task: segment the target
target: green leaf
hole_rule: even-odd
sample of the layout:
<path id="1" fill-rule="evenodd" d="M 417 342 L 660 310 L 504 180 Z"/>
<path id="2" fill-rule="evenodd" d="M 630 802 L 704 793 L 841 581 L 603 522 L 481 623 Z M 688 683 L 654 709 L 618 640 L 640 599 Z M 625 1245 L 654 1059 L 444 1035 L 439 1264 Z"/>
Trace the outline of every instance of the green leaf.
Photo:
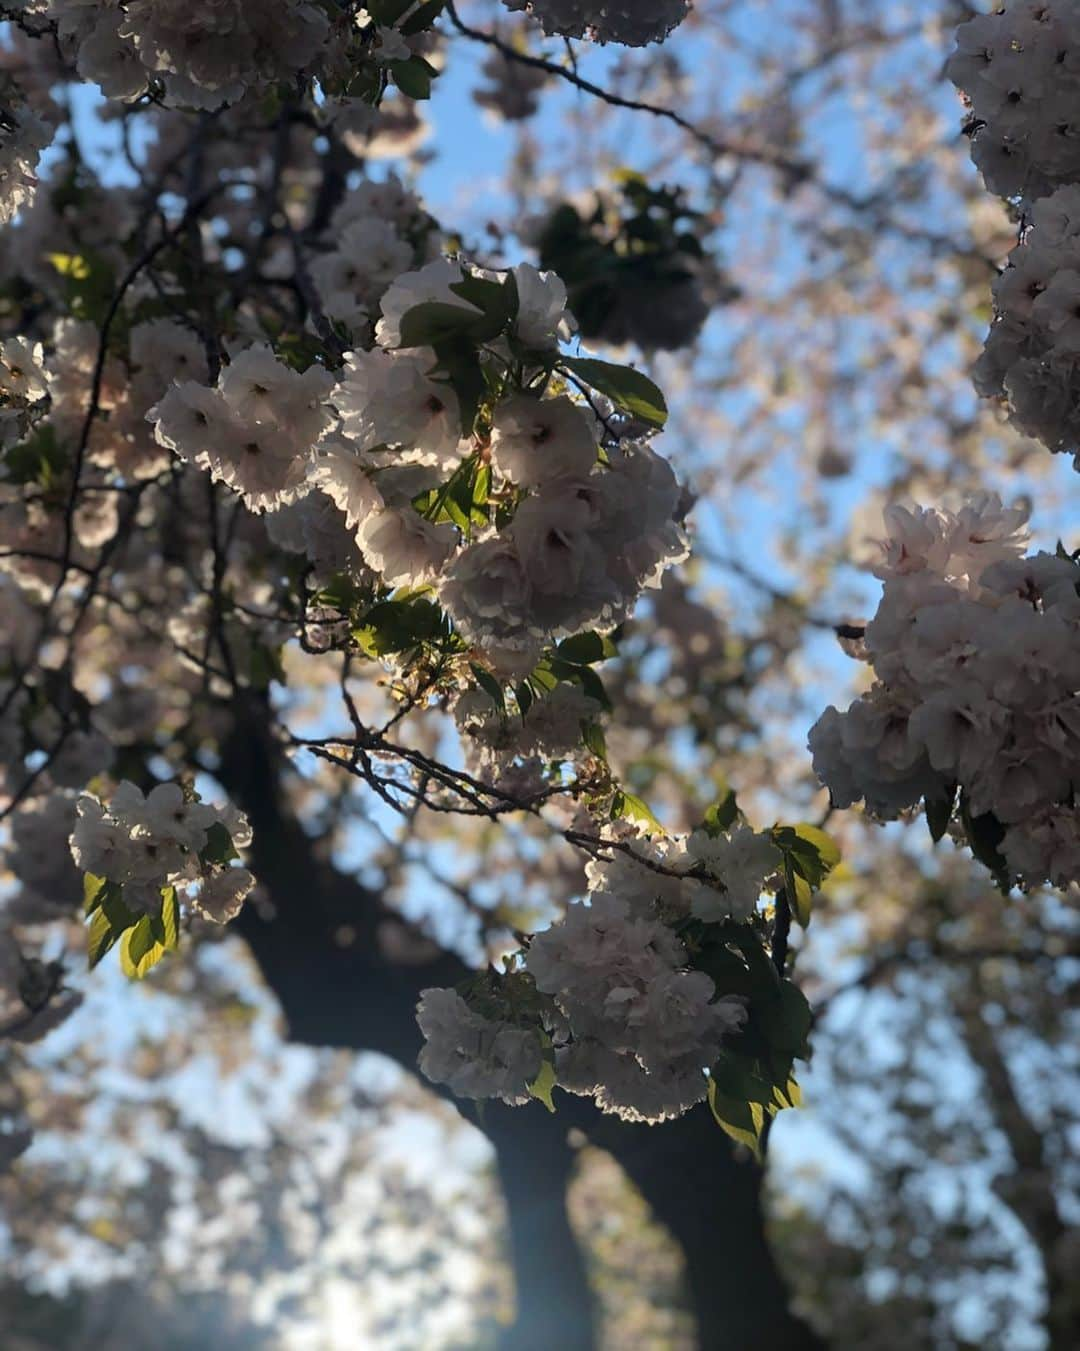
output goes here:
<path id="1" fill-rule="evenodd" d="M 375 23 L 383 27 L 393 27 L 410 8 L 412 0 L 370 0 L 366 7 Z"/>
<path id="2" fill-rule="evenodd" d="M 439 341 L 434 344 L 437 362 L 432 378 L 451 387 L 458 401 L 462 433 L 466 438 L 472 435 L 478 412 L 488 393 L 483 367 L 474 343 L 479 340 L 472 332 L 464 344 L 459 334 L 456 340 Z"/>
<path id="3" fill-rule="evenodd" d="M 598 759 L 606 761 L 607 757 L 606 739 L 602 726 L 594 722 L 582 724 L 582 742 Z"/>
<path id="4" fill-rule="evenodd" d="M 816 889 L 840 861 L 841 853 L 838 845 L 826 832 L 808 823 L 801 823 L 794 826 L 779 828 L 779 838 L 774 830 L 774 838 L 781 849 L 792 854 L 798 872 Z"/>
<path id="5" fill-rule="evenodd" d="M 664 828 L 645 802 L 640 797 L 619 788 L 614 795 L 611 810 L 611 819 L 630 818 L 643 822 L 663 835 Z"/>
<path id="6" fill-rule="evenodd" d="M 89 927 L 88 938 L 88 963 L 90 970 L 96 966 L 116 942 L 120 935 L 113 930 L 108 917 L 103 909 L 98 908 L 93 913 Z"/>
<path id="7" fill-rule="evenodd" d="M 935 844 L 943 838 L 951 821 L 956 801 L 957 790 L 956 785 L 952 785 L 950 790 L 947 786 L 945 795 L 933 797 L 928 794 L 924 799 L 926 821 L 932 840 Z"/>
<path id="8" fill-rule="evenodd" d="M 524 681 L 515 686 L 514 691 L 519 710 L 523 719 L 527 714 L 534 700 L 534 694 L 528 683 Z"/>
<path id="9" fill-rule="evenodd" d="M 499 326 L 496 331 L 500 331 L 514 318 L 518 301 L 516 284 L 509 285 L 504 282 L 478 276 L 464 271 L 461 281 L 450 284 L 450 291 L 481 311 L 492 325 Z M 508 272 L 507 277 L 512 283 L 513 274 Z"/>
<path id="10" fill-rule="evenodd" d="M 594 701 L 606 712 L 611 712 L 613 707 L 602 680 L 591 666 L 570 662 L 553 653 L 536 667 L 528 679 L 538 689 L 551 690 L 560 682 L 579 684 L 587 696 Z"/>
<path id="11" fill-rule="evenodd" d="M 755 1073 L 746 1067 L 733 1052 L 721 1052 L 715 1064 L 711 1067 L 710 1076 L 715 1085 L 717 1093 L 731 1100 L 755 1102 L 765 1106 L 773 1105 L 774 1099 L 774 1085 L 770 1079 Z"/>
<path id="12" fill-rule="evenodd" d="M 137 915 L 130 910 L 123 900 L 123 890 L 120 884 L 112 883 L 106 890 L 101 901 L 101 908 L 109 920 L 112 926 L 118 933 L 131 926 L 136 922 Z"/>
<path id="13" fill-rule="evenodd" d="M 11 446 L 3 456 L 7 479 L 22 484 L 35 483 L 48 490 L 66 469 L 69 456 L 66 450 L 58 445 L 55 428 L 51 424 L 43 423 L 36 427 L 27 439 Z"/>
<path id="14" fill-rule="evenodd" d="M 970 802 L 966 793 L 961 793 L 960 802 L 961 820 L 974 857 L 991 871 L 1000 884 L 1004 885 L 1009 876 L 1008 863 L 999 850 L 1006 829 L 992 813 L 973 816 L 970 809 Z"/>
<path id="15" fill-rule="evenodd" d="M 121 970 L 131 979 L 142 979 L 152 968 L 158 964 L 166 952 L 166 946 L 159 936 L 161 929 L 160 920 L 155 924 L 151 916 L 143 914 L 134 925 L 125 931 L 120 941 L 120 954 Z"/>
<path id="16" fill-rule="evenodd" d="M 535 1079 L 527 1085 L 527 1090 L 531 1096 L 542 1102 L 549 1112 L 554 1114 L 556 1110 L 552 1097 L 552 1091 L 556 1085 L 556 1079 L 555 1068 L 552 1060 L 545 1055 L 541 1068 Z"/>
<path id="17" fill-rule="evenodd" d="M 840 863 L 842 855 L 840 848 L 836 841 L 822 829 L 808 823 L 800 823 L 793 827 L 797 836 L 816 851 L 822 871 L 822 880 Z"/>
<path id="18" fill-rule="evenodd" d="M 175 886 L 162 887 L 161 941 L 166 950 L 175 950 L 179 945 L 179 907 L 177 894 Z"/>
<path id="19" fill-rule="evenodd" d="M 495 705 L 504 716 L 506 712 L 505 697 L 502 687 L 492 674 L 477 665 L 471 664 L 471 671 L 477 684 L 492 700 Z"/>
<path id="20" fill-rule="evenodd" d="M 123 901 L 123 887 L 119 884 L 109 881 L 94 893 L 88 936 L 88 963 L 90 970 L 95 967 L 126 930 L 135 924 L 137 917 Z"/>
<path id="21" fill-rule="evenodd" d="M 399 347 L 429 346 L 435 349 L 441 365 L 453 375 L 452 367 L 462 359 L 457 347 L 463 340 L 473 344 L 485 342 L 500 334 L 511 319 L 510 307 L 516 304 L 516 289 L 501 283 L 466 274 L 449 288 L 465 302 L 459 305 L 448 301 L 426 301 L 412 307 L 402 316 Z M 477 364 L 475 373 L 470 373 L 470 381 L 485 389 L 482 372 Z M 476 353 L 471 354 L 471 363 L 476 364 Z"/>
<path id="22" fill-rule="evenodd" d="M 404 600 L 392 598 L 378 603 L 366 612 L 353 632 L 353 637 L 363 652 L 370 657 L 378 657 L 403 651 L 425 642 L 435 642 L 450 637 L 449 624 L 442 609 L 430 601 L 415 598 Z"/>
<path id="23" fill-rule="evenodd" d="M 490 467 L 481 463 L 478 456 L 474 455 L 464 460 L 443 485 L 413 500 L 414 507 L 428 520 L 436 523 L 449 520 L 468 536 L 473 524 L 487 525 L 489 519 L 486 507 L 490 485 Z"/>
<path id="24" fill-rule="evenodd" d="M 92 270 L 88 259 L 81 255 L 60 253 L 46 254 L 47 259 L 61 275 L 74 281 L 86 281 L 90 276 Z"/>
<path id="25" fill-rule="evenodd" d="M 611 400 L 621 410 L 651 426 L 662 428 L 666 423 L 668 411 L 663 394 L 651 380 L 635 369 L 589 358 L 560 357 L 559 366 L 577 375 L 588 385 Z"/>
<path id="26" fill-rule="evenodd" d="M 716 1121 L 729 1137 L 748 1148 L 758 1162 L 762 1161 L 761 1138 L 766 1119 L 766 1109 L 759 1103 L 729 1098 L 720 1093 L 715 1082 L 710 1078 L 708 1086 L 708 1102 Z"/>
<path id="27" fill-rule="evenodd" d="M 611 713 L 613 709 L 612 702 L 600 677 L 590 667 L 581 667 L 577 678 L 581 684 L 586 695 L 599 705 L 606 712 Z"/>
<path id="28" fill-rule="evenodd" d="M 773 1049 L 805 1059 L 809 1051 L 808 1042 L 813 1016 L 809 1003 L 799 987 L 785 978 L 774 997 L 764 1000 L 753 1008 L 755 1020 Z"/>
<path id="29" fill-rule="evenodd" d="M 239 857 L 230 833 L 221 821 L 215 821 L 207 830 L 207 841 L 199 855 L 201 862 L 208 865 L 224 865 Z"/>
<path id="30" fill-rule="evenodd" d="M 445 7 L 446 0 L 425 0 L 405 21 L 400 24 L 399 31 L 406 37 L 418 34 L 429 29 Z"/>
<path id="31" fill-rule="evenodd" d="M 466 337 L 478 340 L 476 330 L 484 330 L 491 324 L 486 316 L 469 306 L 440 301 L 426 301 L 411 308 L 403 315 L 400 325 L 400 348 L 426 346 L 439 349 L 441 345 Z"/>
<path id="32" fill-rule="evenodd" d="M 590 665 L 617 655 L 617 648 L 611 639 L 594 631 L 587 631 L 565 639 L 557 645 L 556 651 L 560 659 L 573 665 Z"/>
<path id="33" fill-rule="evenodd" d="M 819 828 L 806 823 L 793 826 L 774 826 L 771 832 L 772 840 L 783 853 L 785 885 L 794 916 L 804 928 L 809 924 L 813 894 L 840 860 L 840 851 L 834 840 Z"/>
<path id="34" fill-rule="evenodd" d="M 812 913 L 813 890 L 804 877 L 797 872 L 790 854 L 784 854 L 784 865 L 785 892 L 794 918 L 805 930 L 809 925 Z"/>
<path id="35" fill-rule="evenodd" d="M 63 279 L 66 301 L 75 318 L 102 324 L 117 285 L 113 267 L 99 255 L 91 251 L 80 253 L 50 253 L 45 256 Z M 116 315 L 113 327 L 121 317 Z"/>
<path id="36" fill-rule="evenodd" d="M 88 916 L 94 913 L 100 907 L 109 883 L 104 879 L 87 872 L 83 878 L 83 900 L 84 914 Z"/>
<path id="37" fill-rule="evenodd" d="M 709 975 L 717 989 L 724 993 L 751 996 L 755 991 L 756 983 L 745 961 L 724 942 L 706 941 L 693 953 L 693 967 Z"/>
<path id="38" fill-rule="evenodd" d="M 480 464 L 473 480 L 472 509 L 471 514 L 473 519 L 479 523 L 486 523 L 488 519 L 488 513 L 484 510 L 489 500 L 491 484 L 491 469 L 489 464 Z"/>
<path id="39" fill-rule="evenodd" d="M 735 822 L 738 816 L 738 808 L 736 796 L 733 790 L 728 789 L 724 796 L 708 808 L 704 816 L 703 827 L 708 835 L 715 837 L 727 832 Z"/>
<path id="40" fill-rule="evenodd" d="M 387 62 L 387 68 L 394 82 L 402 93 L 415 100 L 426 100 L 430 98 L 432 81 L 438 74 L 437 70 L 421 56 L 414 54 L 410 59 Z"/>
<path id="41" fill-rule="evenodd" d="M 535 692 L 545 693 L 555 688 L 559 682 L 559 678 L 551 669 L 549 664 L 542 662 L 533 670 L 528 679 Z"/>
<path id="42" fill-rule="evenodd" d="M 710 926 L 720 939 L 738 950 L 744 958 L 753 982 L 753 990 L 765 997 L 772 997 L 780 985 L 781 979 L 757 931 L 750 925 L 734 921 L 725 921 Z"/>

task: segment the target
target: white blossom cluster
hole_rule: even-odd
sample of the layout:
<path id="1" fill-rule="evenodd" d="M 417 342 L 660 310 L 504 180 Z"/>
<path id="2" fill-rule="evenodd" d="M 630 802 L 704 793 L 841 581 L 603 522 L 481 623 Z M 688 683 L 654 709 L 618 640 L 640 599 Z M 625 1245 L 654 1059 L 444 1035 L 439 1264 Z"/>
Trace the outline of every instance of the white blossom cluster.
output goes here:
<path id="1" fill-rule="evenodd" d="M 155 438 L 146 418 L 147 410 L 166 394 L 176 381 L 206 380 L 207 364 L 203 344 L 192 330 L 171 318 L 156 318 L 132 325 L 129 337 L 130 361 L 127 365 L 114 355 L 106 358 L 98 404 L 109 417 L 96 420 L 89 434 L 88 451 L 92 463 L 102 471 L 117 473 L 127 482 L 152 479 L 168 467 L 171 458 L 167 449 Z M 48 365 L 49 423 L 61 443 L 76 444 L 85 420 L 100 334 L 95 323 L 63 318 L 54 328 Z"/>
<path id="2" fill-rule="evenodd" d="M 578 38 L 586 36 L 600 42 L 613 42 L 631 46 L 639 46 L 662 41 L 684 20 L 689 10 L 689 0 L 503 0 L 510 11 L 527 10 L 541 25 L 545 33 Z"/>
<path id="3" fill-rule="evenodd" d="M 366 179 L 355 187 L 334 213 L 327 234 L 328 250 L 312 262 L 310 271 L 326 315 L 345 324 L 353 333 L 361 333 L 378 316 L 380 300 L 392 282 L 400 275 L 431 260 L 433 250 L 438 248 L 438 231 L 414 194 L 404 187 L 393 172 L 383 180 Z"/>
<path id="4" fill-rule="evenodd" d="M 1064 887 L 1080 878 L 1080 818 L 1073 800 L 1080 776 L 1080 567 L 1072 558 L 1041 553 L 1025 556 L 1027 511 L 1004 508 L 996 495 L 983 495 L 956 512 L 893 505 L 885 511 L 887 532 L 876 573 L 885 582 L 879 606 L 865 633 L 865 657 L 877 676 L 874 685 L 842 714 L 831 706 L 809 733 L 815 770 L 839 807 L 864 799 L 868 812 L 889 820 L 920 802 L 949 804 L 959 786 L 964 830 L 984 819 L 1010 881 Z"/>
<path id="5" fill-rule="evenodd" d="M 740 1028 L 746 1014 L 743 1004 L 733 997 L 717 999 L 714 983 L 706 973 L 687 969 L 687 952 L 672 930 L 658 920 L 632 916 L 630 905 L 620 897 L 601 892 L 592 894 L 589 905 L 571 904 L 563 920 L 531 940 L 525 962 L 540 991 L 552 996 L 573 1036 L 556 1054 L 557 1082 L 568 1091 L 595 1098 L 600 1109 L 626 1119 L 657 1122 L 680 1114 L 706 1097 L 705 1068 L 715 1061 L 725 1038 Z"/>
<path id="6" fill-rule="evenodd" d="M 60 44 L 71 52 L 80 77 L 98 84 L 107 98 L 134 100 L 146 92 L 153 81 L 162 84 L 168 105 L 209 110 L 237 101 L 250 89 L 264 88 L 286 79 L 312 62 L 328 36 L 328 20 L 319 5 L 303 0 L 123 0 L 103 0 L 44 0 L 34 8 L 56 23 Z"/>
<path id="7" fill-rule="evenodd" d="M 417 1018 L 427 1041 L 419 1063 L 426 1076 L 467 1096 L 525 1102 L 548 1047 L 555 1082 L 567 1091 L 595 1098 L 600 1109 L 628 1120 L 658 1122 L 681 1114 L 706 1097 L 708 1067 L 715 1063 L 725 1041 L 741 1029 L 747 1014 L 742 999 L 718 992 L 709 974 L 695 968 L 676 927 L 691 920 L 747 920 L 781 865 L 781 853 L 767 836 L 739 823 L 726 833 L 693 832 L 690 836 L 649 841 L 633 838 L 630 852 L 617 847 L 587 866 L 588 901 L 572 903 L 558 922 L 529 940 L 502 1004 L 488 997 L 479 1010 L 454 990 L 424 990 Z M 531 980 L 532 999 L 513 994 L 523 971 Z"/>
<path id="8" fill-rule="evenodd" d="M 444 606 L 465 638 L 487 651 L 497 669 L 513 674 L 529 670 L 548 641 L 584 628 L 611 629 L 627 617 L 643 587 L 656 585 L 663 568 L 686 557 L 685 538 L 677 520 L 681 490 L 669 465 L 642 441 L 610 450 L 607 465 L 595 465 L 590 473 L 562 474 L 542 483 L 522 502 L 508 527 L 476 540 L 457 552 L 444 566 L 440 594 Z M 584 418 L 576 405 L 553 400 L 538 403 L 528 425 L 514 415 L 513 431 L 506 434 L 504 465 L 512 449 L 541 452 L 568 407 Z"/>
<path id="9" fill-rule="evenodd" d="M 997 13 L 976 16 L 958 28 L 957 45 L 946 72 L 970 102 L 975 121 L 971 154 L 991 193 L 1029 203 L 1053 191 L 1054 187 L 1080 179 L 1080 12 L 1073 0 L 1011 0 Z"/>
<path id="10" fill-rule="evenodd" d="M 974 374 L 977 391 L 985 397 L 1007 397 L 1012 420 L 1021 431 L 1043 442 L 1052 451 L 1080 452 L 1080 185 L 1068 185 L 1037 201 L 1031 211 L 1031 225 L 993 286 L 996 316 Z"/>
<path id="11" fill-rule="evenodd" d="M 15 80 L 7 73 L 0 73 L 0 225 L 6 225 L 23 206 L 31 200 L 37 184 L 36 171 L 40 154 L 52 138 L 51 130 L 26 102 Z"/>
<path id="12" fill-rule="evenodd" d="M 48 347 L 18 335 L 0 342 L 0 452 L 6 456 L 0 468 L 0 532 L 4 541 L 0 567 L 32 598 L 47 598 L 58 579 L 57 561 L 66 551 L 65 514 L 57 509 L 69 484 L 69 447 L 78 442 L 85 420 L 99 341 L 97 326 L 84 320 L 62 319 L 55 323 Z M 192 346 L 201 363 L 201 350 L 193 335 L 168 319 L 132 327 L 131 338 L 142 354 L 142 365 L 131 370 L 113 356 L 104 362 L 98 406 L 110 415 L 95 424 L 88 436 L 88 461 L 81 469 L 82 492 L 73 508 L 70 559 L 84 566 L 88 553 L 114 535 L 118 513 L 117 493 L 102 489 L 109 470 L 115 470 L 128 479 L 151 477 L 169 465 L 168 453 L 155 443 L 145 419 L 147 392 L 162 393 L 174 376 L 200 368 L 159 361 L 152 353 L 163 345 L 153 330 L 170 331 L 164 346 L 177 349 L 176 335 Z M 29 454 L 31 459 L 42 453 L 51 463 L 50 493 L 19 476 L 18 457 Z"/>
<path id="13" fill-rule="evenodd" d="M 44 350 L 42 344 L 22 337 L 14 337 L 0 342 L 0 450 L 5 449 L 19 440 L 29 427 L 27 415 L 34 405 L 44 398 L 48 390 L 48 379 L 44 366 Z"/>
<path id="14" fill-rule="evenodd" d="M 456 725 L 465 738 L 471 769 L 486 780 L 497 784 L 510 773 L 514 760 L 531 761 L 535 772 L 535 786 L 539 790 L 543 783 L 544 762 L 568 758 L 581 750 L 583 728 L 598 721 L 602 713 L 601 705 L 576 684 L 561 683 L 541 697 L 533 700 L 524 712 L 499 709 L 490 693 L 478 687 L 466 690 L 455 702 L 453 712 Z M 529 781 L 519 772 L 513 778 L 519 790 Z"/>
<path id="15" fill-rule="evenodd" d="M 4 853 L 4 866 L 19 883 L 19 890 L 9 897 L 4 907 L 5 915 L 20 923 L 38 923 L 71 914 L 80 897 L 80 880 L 69 850 L 58 848 L 58 842 L 69 839 L 75 824 L 78 793 L 73 789 L 55 788 L 50 792 L 31 797 L 10 815 L 10 838 Z"/>
<path id="16" fill-rule="evenodd" d="M 510 386 L 492 411 L 489 442 L 478 451 L 473 437 L 464 435 L 460 400 L 428 347 L 408 345 L 409 312 L 431 304 L 467 318 L 480 312 L 451 288 L 474 276 L 460 262 L 441 258 L 396 278 L 380 298 L 375 348 L 349 353 L 337 382 L 318 364 L 298 373 L 260 343 L 234 356 L 212 389 L 194 379 L 174 384 L 149 414 L 158 442 L 239 492 L 253 511 L 274 511 L 316 491 L 336 504 L 368 567 L 386 587 L 432 586 L 463 638 L 486 651 L 498 671 L 517 674 L 530 671 L 548 642 L 588 627 L 610 629 L 626 618 L 643 588 L 657 584 L 664 567 L 687 556 L 686 536 L 680 525 L 682 491 L 669 465 L 643 440 L 614 440 L 600 457 L 603 429 L 595 413 L 563 392 L 541 398 L 534 390 Z M 482 274 L 488 285 L 512 275 L 517 299 L 511 334 L 496 341 L 548 355 L 570 328 L 560 279 L 522 263 L 509 274 Z M 502 520 L 466 536 L 456 523 L 430 520 L 414 504 L 426 493 L 437 493 L 471 456 L 485 455 Z M 296 521 L 284 528 L 295 538 Z"/>
<path id="17" fill-rule="evenodd" d="M 456 1095 L 475 1099 L 498 1098 L 512 1105 L 523 1105 L 530 1099 L 527 1086 L 537 1078 L 543 1063 L 543 1046 L 539 1030 L 528 1026 L 518 1026 L 506 1020 L 486 1017 L 473 1009 L 453 989 L 433 988 L 423 991 L 416 1018 L 426 1041 L 420 1057 L 420 1069 L 433 1082 L 447 1085 Z"/>
<path id="18" fill-rule="evenodd" d="M 71 852 L 79 870 L 123 887 L 123 903 L 134 913 L 155 915 L 161 908 L 161 888 L 172 886 L 185 891 L 187 901 L 196 912 L 208 919 L 223 924 L 236 916 L 255 881 L 248 869 L 231 866 L 226 858 L 206 856 L 214 831 L 227 833 L 230 846 L 245 847 L 253 838 L 245 816 L 230 804 L 216 806 L 199 801 L 174 783 L 159 784 L 145 796 L 135 785 L 123 780 L 112 794 L 107 806 L 93 793 L 81 793 L 76 804 L 77 817 L 70 838 Z"/>
<path id="19" fill-rule="evenodd" d="M 108 737 L 92 726 L 85 726 L 52 703 L 41 698 L 18 676 L 29 664 L 41 622 L 29 599 L 34 589 L 25 585 L 26 579 L 0 575 L 0 802 L 16 791 L 25 780 L 27 756 L 36 755 L 46 762 L 36 779 L 42 794 L 48 788 L 82 788 L 93 776 L 108 769 L 115 753 Z M 55 795 L 25 800 L 10 821 L 16 843 L 25 824 L 27 837 L 36 830 L 31 815 L 44 826 L 46 818 L 35 815 L 43 811 L 54 828 L 51 839 L 65 838 L 71 828 L 59 829 L 56 812 L 62 821 L 71 808 Z M 6 861 L 6 865 L 23 884 L 24 892 L 42 893 L 40 867 L 24 876 L 18 864 Z M 0 485 L 0 530 L 9 523 L 10 515 L 3 485 Z M 15 572 L 10 559 L 5 561 L 5 571 Z M 50 846 L 39 844 L 46 854 Z M 4 535 L 5 549 L 10 536 Z"/>
<path id="20" fill-rule="evenodd" d="M 334 379 L 319 365 L 299 373 L 278 359 L 267 344 L 256 344 L 235 356 L 222 372 L 214 389 L 192 380 L 174 384 L 147 416 L 154 421 L 158 441 L 184 459 L 189 459 L 240 494 L 251 511 L 263 511 L 292 501 L 308 488 L 307 478 L 312 449 L 331 421 L 326 401 Z"/>

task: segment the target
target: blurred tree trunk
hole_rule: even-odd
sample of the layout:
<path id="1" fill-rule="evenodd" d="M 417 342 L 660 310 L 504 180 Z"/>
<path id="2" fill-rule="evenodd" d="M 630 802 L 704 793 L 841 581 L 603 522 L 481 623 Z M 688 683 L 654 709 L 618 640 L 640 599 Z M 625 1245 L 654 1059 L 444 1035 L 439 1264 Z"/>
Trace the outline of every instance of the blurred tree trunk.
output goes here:
<path id="1" fill-rule="evenodd" d="M 1016 1089 L 995 1028 L 985 1018 L 983 1008 L 985 997 L 976 969 L 960 1003 L 961 1029 L 968 1052 L 984 1077 L 987 1099 L 995 1122 L 1009 1148 L 1015 1167 L 1000 1183 L 1001 1198 L 1011 1207 L 1037 1248 L 1043 1263 L 1047 1305 L 1044 1321 L 1048 1351 L 1075 1351 L 1080 1345 L 1080 1299 L 1074 1273 L 1068 1272 L 1063 1255 L 1067 1228 L 1057 1204 L 1053 1176 L 1046 1157 L 1043 1135 L 1026 1113 Z"/>
<path id="2" fill-rule="evenodd" d="M 558 1114 L 550 1115 L 538 1103 L 519 1110 L 488 1103 L 478 1124 L 492 1142 L 508 1217 L 518 1316 L 503 1343 L 517 1351 L 588 1351 L 596 1345 L 595 1315 L 584 1262 L 567 1216 L 566 1193 L 576 1154 L 567 1137 L 573 1127 L 616 1159 L 685 1254 L 690 1293 L 704 1351 L 809 1351 L 821 1344 L 788 1310 L 788 1296 L 766 1243 L 760 1199 L 760 1172 L 738 1159 L 704 1108 L 661 1127 L 632 1126 L 596 1112 L 590 1101 L 560 1094 Z M 422 1040 L 414 1016 L 419 991 L 431 985 L 453 985 L 468 973 L 451 954 L 417 966 L 392 965 L 380 955 L 375 928 L 382 914 L 377 897 L 328 863 L 284 803 L 281 780 L 285 765 L 257 720 L 241 720 L 223 749 L 217 777 L 252 823 L 254 868 L 270 907 L 248 903 L 237 922 L 266 981 L 280 1002 L 291 1039 L 309 1045 L 381 1052 L 413 1071 Z"/>

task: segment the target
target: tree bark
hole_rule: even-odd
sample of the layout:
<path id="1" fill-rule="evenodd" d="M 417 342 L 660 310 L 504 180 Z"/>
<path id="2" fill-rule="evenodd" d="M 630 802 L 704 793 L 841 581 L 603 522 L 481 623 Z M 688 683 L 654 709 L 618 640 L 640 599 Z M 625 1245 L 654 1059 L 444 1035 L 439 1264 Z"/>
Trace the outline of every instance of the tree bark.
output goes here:
<path id="1" fill-rule="evenodd" d="M 760 1201 L 760 1172 L 752 1163 L 740 1161 L 704 1108 L 661 1127 L 632 1126 L 597 1112 L 590 1101 L 560 1093 L 558 1114 L 548 1114 L 539 1103 L 516 1109 L 488 1103 L 479 1124 L 492 1142 L 507 1211 L 518 1314 L 503 1343 L 517 1351 L 589 1351 L 596 1343 L 595 1315 L 584 1262 L 566 1215 L 566 1194 L 575 1154 L 567 1139 L 572 1127 L 614 1156 L 684 1253 L 702 1348 L 712 1351 L 810 1351 L 821 1344 L 788 1310 L 788 1295 L 767 1247 Z M 374 932 L 383 911 L 378 897 L 325 861 L 283 800 L 283 761 L 258 721 L 242 719 L 223 749 L 217 777 L 253 824 L 253 869 L 270 898 L 271 913 L 249 902 L 236 923 L 282 1008 L 290 1038 L 305 1044 L 381 1052 L 413 1072 L 422 1042 L 414 1011 L 421 988 L 455 984 L 469 973 L 450 953 L 422 966 L 394 966 L 381 957 Z"/>

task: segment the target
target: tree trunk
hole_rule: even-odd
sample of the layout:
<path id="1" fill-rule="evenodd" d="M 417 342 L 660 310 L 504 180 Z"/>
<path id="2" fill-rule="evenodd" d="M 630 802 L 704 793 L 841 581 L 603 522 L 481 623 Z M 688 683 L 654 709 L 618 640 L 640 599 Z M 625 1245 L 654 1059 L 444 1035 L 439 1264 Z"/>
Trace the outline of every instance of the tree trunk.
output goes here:
<path id="1" fill-rule="evenodd" d="M 1048 1351 L 1074 1351 L 1080 1344 L 1080 1296 L 1063 1260 L 1063 1242 L 1068 1231 L 1059 1209 L 1052 1174 L 1045 1153 L 1043 1136 L 1028 1116 L 1018 1096 L 995 1029 L 985 1019 L 982 1009 L 984 996 L 976 972 L 970 989 L 960 1001 L 960 1024 L 967 1050 L 983 1075 L 993 1117 L 1013 1156 L 1014 1172 L 999 1193 L 1024 1226 L 1039 1251 L 1043 1263 L 1047 1305 L 1044 1320 Z"/>
<path id="2" fill-rule="evenodd" d="M 591 1351 L 595 1344 L 595 1312 L 583 1258 L 567 1214 L 567 1193 L 577 1154 L 568 1142 L 568 1123 L 552 1117 L 537 1103 L 521 1110 L 493 1102 L 484 1106 L 482 1127 L 495 1149 L 497 1172 L 507 1211 L 512 1264 L 516 1282 L 516 1318 L 499 1343 L 507 1351 Z"/>
<path id="3" fill-rule="evenodd" d="M 631 1125 L 600 1116 L 589 1133 L 594 1144 L 609 1150 L 683 1250 L 687 1266 L 687 1276 L 702 1351 L 810 1351 L 823 1345 L 812 1331 L 789 1311 L 789 1296 L 767 1243 L 761 1199 L 762 1171 L 748 1158 L 738 1159 L 706 1107 L 700 1107 L 663 1126 Z"/>
<path id="4" fill-rule="evenodd" d="M 661 1127 L 632 1126 L 598 1113 L 589 1101 L 560 1093 L 558 1114 L 551 1116 L 539 1103 L 516 1109 L 488 1103 L 479 1123 L 495 1149 L 498 1174 L 507 1206 L 518 1315 L 503 1344 L 517 1351 L 589 1351 L 596 1343 L 593 1306 L 583 1259 L 566 1216 L 566 1192 L 575 1154 L 566 1137 L 573 1127 L 616 1159 L 684 1252 L 701 1345 L 709 1351 L 810 1351 L 820 1343 L 788 1310 L 788 1296 L 765 1241 L 758 1168 L 737 1158 L 705 1108 Z M 255 720 L 239 724 L 223 751 L 217 776 L 254 827 L 253 868 L 270 901 L 269 911 L 249 902 L 237 922 L 266 981 L 281 1005 L 291 1039 L 305 1044 L 381 1052 L 412 1072 L 422 1042 L 414 1014 L 419 991 L 431 985 L 453 985 L 469 973 L 449 954 L 418 967 L 390 965 L 379 953 L 374 930 L 383 912 L 378 897 L 325 862 L 282 798 L 283 759 Z"/>

